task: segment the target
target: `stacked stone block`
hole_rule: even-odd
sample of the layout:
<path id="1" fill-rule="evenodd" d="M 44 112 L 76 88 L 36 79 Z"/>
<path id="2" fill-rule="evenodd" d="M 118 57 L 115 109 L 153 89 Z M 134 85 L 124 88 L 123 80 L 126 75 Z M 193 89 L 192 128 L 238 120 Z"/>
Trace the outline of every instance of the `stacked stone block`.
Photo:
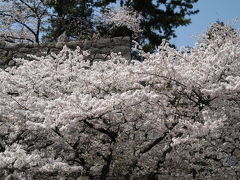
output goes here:
<path id="1" fill-rule="evenodd" d="M 130 37 L 117 37 L 113 38 L 103 38 L 92 40 L 77 41 L 63 42 L 53 42 L 38 44 L 22 44 L 12 43 L 4 41 L 0 41 L 0 67 L 4 68 L 15 65 L 14 58 L 23 58 L 31 60 L 27 55 L 29 54 L 39 56 L 41 56 L 52 53 L 52 52 L 57 53 L 62 50 L 63 46 L 67 45 L 66 46 L 74 50 L 79 46 L 83 50 L 88 50 L 90 53 L 90 58 L 96 61 L 101 61 L 106 59 L 108 55 L 112 52 L 118 53 L 119 52 L 127 59 L 131 59 L 130 46 Z"/>

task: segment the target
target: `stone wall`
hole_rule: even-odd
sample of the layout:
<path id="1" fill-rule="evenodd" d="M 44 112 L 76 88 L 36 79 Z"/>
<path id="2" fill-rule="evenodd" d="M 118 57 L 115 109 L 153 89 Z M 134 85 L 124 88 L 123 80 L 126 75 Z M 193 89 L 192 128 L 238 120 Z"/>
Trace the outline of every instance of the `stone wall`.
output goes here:
<path id="1" fill-rule="evenodd" d="M 130 37 L 116 37 L 114 38 L 110 38 L 104 39 L 102 38 L 94 40 L 75 41 L 65 42 L 50 43 L 36 44 L 20 44 L 12 43 L 4 41 L 0 41 L 0 67 L 3 68 L 14 65 L 14 58 L 24 58 L 28 59 L 27 54 L 31 54 L 39 56 L 45 55 L 53 52 L 57 53 L 62 49 L 64 45 L 74 50 L 78 46 L 83 50 L 89 50 L 91 53 L 91 58 L 95 60 L 102 60 L 106 59 L 106 56 L 113 52 L 121 52 L 125 58 L 130 59 L 131 55 L 130 50 Z"/>

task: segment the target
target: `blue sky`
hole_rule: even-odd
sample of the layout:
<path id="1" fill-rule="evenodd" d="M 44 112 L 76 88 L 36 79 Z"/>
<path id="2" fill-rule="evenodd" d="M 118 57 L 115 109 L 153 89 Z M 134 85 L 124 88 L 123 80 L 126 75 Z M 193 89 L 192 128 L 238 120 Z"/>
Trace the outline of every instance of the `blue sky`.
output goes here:
<path id="1" fill-rule="evenodd" d="M 239 21 L 234 27 L 238 29 L 240 28 L 240 0 L 200 0 L 194 5 L 195 9 L 199 9 L 200 11 L 198 14 L 190 16 L 191 20 L 192 18 L 192 22 L 189 26 L 178 27 L 176 31 L 177 37 L 177 38 L 172 39 L 171 42 L 173 43 L 179 48 L 182 46 L 193 46 L 196 40 L 191 37 L 194 35 L 198 35 L 199 33 L 203 33 L 210 25 L 212 23 L 217 21 L 217 20 L 225 22 L 223 23 L 233 24 L 234 17 L 239 19 Z"/>

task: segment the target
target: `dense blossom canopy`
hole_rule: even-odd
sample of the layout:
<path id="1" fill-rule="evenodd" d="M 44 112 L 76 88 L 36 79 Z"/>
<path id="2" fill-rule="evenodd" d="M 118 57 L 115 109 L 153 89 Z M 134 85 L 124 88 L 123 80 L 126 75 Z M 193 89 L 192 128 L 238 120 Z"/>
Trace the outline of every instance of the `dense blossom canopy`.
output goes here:
<path id="1" fill-rule="evenodd" d="M 240 40 L 239 33 L 224 25 L 215 24 L 211 30 L 211 36 L 207 34 L 201 38 L 196 46 L 190 50 L 176 50 L 170 47 L 164 41 L 154 54 L 142 52 L 139 48 L 134 49 L 144 57 L 144 62 L 126 60 L 119 54 L 111 54 L 108 61 L 91 63 L 88 59 L 89 52 L 78 49 L 72 51 L 66 47 L 58 54 L 53 54 L 42 57 L 35 57 L 35 61 L 29 61 L 22 59 L 16 59 L 18 66 L 0 70 L 0 131 L 2 139 L 0 143 L 0 175 L 5 177 L 15 176 L 21 179 L 33 178 L 39 172 L 51 173 L 58 172 L 59 177 L 74 173 L 92 176 L 99 175 L 101 179 L 105 179 L 107 175 L 116 176 L 124 176 L 127 180 L 157 173 L 172 172 L 171 168 L 175 167 L 175 173 L 191 172 L 193 177 L 202 171 L 203 166 L 200 162 L 206 157 L 211 157 L 216 151 L 210 146 L 204 151 L 205 146 L 221 136 L 221 129 L 233 120 L 233 116 L 229 110 L 239 111 L 239 104 L 240 77 L 239 73 L 240 61 Z M 209 165 L 211 169 L 215 159 L 209 158 Z M 213 168 L 216 173 L 225 172 L 220 168 Z"/>

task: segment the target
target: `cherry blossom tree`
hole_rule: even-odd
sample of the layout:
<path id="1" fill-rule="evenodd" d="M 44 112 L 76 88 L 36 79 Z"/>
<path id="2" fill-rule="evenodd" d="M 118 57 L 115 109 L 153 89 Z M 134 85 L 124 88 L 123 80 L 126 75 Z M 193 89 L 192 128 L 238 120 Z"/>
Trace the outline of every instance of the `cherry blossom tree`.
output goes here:
<path id="1" fill-rule="evenodd" d="M 39 43 L 40 41 L 40 35 L 41 29 L 45 25 L 46 21 L 46 17 L 48 13 L 47 9 L 42 0 L 16 0 L 12 1 L 12 0 L 8 1 L 2 0 L 0 2 L 0 38 L 3 39 L 15 41 L 19 42 L 28 42 Z"/>
<path id="2" fill-rule="evenodd" d="M 135 11 L 129 7 L 123 6 L 124 7 L 115 8 L 111 8 L 110 10 L 103 13 L 103 17 L 102 17 L 105 24 L 109 24 L 112 25 L 112 28 L 119 27 L 125 27 L 129 30 L 136 33 L 142 31 L 140 27 L 140 25 L 142 17 Z"/>
<path id="3" fill-rule="evenodd" d="M 23 42 L 27 42 L 40 43 L 41 39 L 40 37 L 44 32 L 44 28 L 46 31 L 48 22 L 52 14 L 48 11 L 51 11 L 47 5 L 55 2 L 50 1 L 38 0 L 9 0 L 11 1 L 4 0 L 0 0 L 0 38 L 8 41 Z M 116 27 L 127 27 L 128 30 L 132 32 L 140 32 L 140 22 L 141 16 L 137 15 L 137 13 L 131 9 L 126 7 L 117 9 L 113 8 L 106 13 L 99 15 L 103 18 L 94 21 L 96 24 L 107 25 L 111 25 L 112 29 Z M 76 22 L 70 22 L 69 28 L 71 29 L 71 26 L 76 26 L 79 24 Z M 79 13 L 79 17 L 75 17 L 81 19 L 80 14 Z M 76 29 L 76 30 L 69 30 L 72 31 L 80 31 Z M 123 20 L 122 17 L 126 17 Z M 54 21 L 54 19 L 51 20 Z M 101 21 L 101 23 L 98 22 Z"/>
<path id="4" fill-rule="evenodd" d="M 173 49 L 164 41 L 154 54 L 145 53 L 139 48 L 134 49 L 144 57 L 144 62 L 126 60 L 119 54 L 111 54 L 108 61 L 91 63 L 88 59 L 89 52 L 78 49 L 72 51 L 66 47 L 58 54 L 53 54 L 42 57 L 35 57 L 35 61 L 29 61 L 22 59 L 16 59 L 18 66 L 0 70 L 0 114 L 0 131 L 1 135 L 0 150 L 0 171 L 2 177 L 15 177 L 21 179 L 33 179 L 42 173 L 46 173 L 50 176 L 55 173 L 60 179 L 70 175 L 76 177 L 81 175 L 96 176 L 103 180 L 108 176 L 121 176 L 127 179 L 138 179 L 146 175 L 151 177 L 155 174 L 167 173 L 172 174 L 187 173 L 193 179 L 204 171 L 204 167 L 209 166 L 210 170 L 220 174 L 228 171 L 215 164 L 219 162 L 218 155 L 214 158 L 219 147 L 213 144 L 221 137 L 221 133 L 227 125 L 235 122 L 235 128 L 239 127 L 239 114 L 235 115 L 230 112 L 239 112 L 240 64 L 239 33 L 224 25 L 214 24 L 211 30 L 211 39 L 207 33 L 199 40 L 197 45 L 189 51 Z M 235 139 L 239 138 L 239 131 L 234 131 Z M 239 167 L 235 164 L 230 166 L 230 170 Z M 223 158 L 228 158 L 227 154 L 222 154 Z"/>

